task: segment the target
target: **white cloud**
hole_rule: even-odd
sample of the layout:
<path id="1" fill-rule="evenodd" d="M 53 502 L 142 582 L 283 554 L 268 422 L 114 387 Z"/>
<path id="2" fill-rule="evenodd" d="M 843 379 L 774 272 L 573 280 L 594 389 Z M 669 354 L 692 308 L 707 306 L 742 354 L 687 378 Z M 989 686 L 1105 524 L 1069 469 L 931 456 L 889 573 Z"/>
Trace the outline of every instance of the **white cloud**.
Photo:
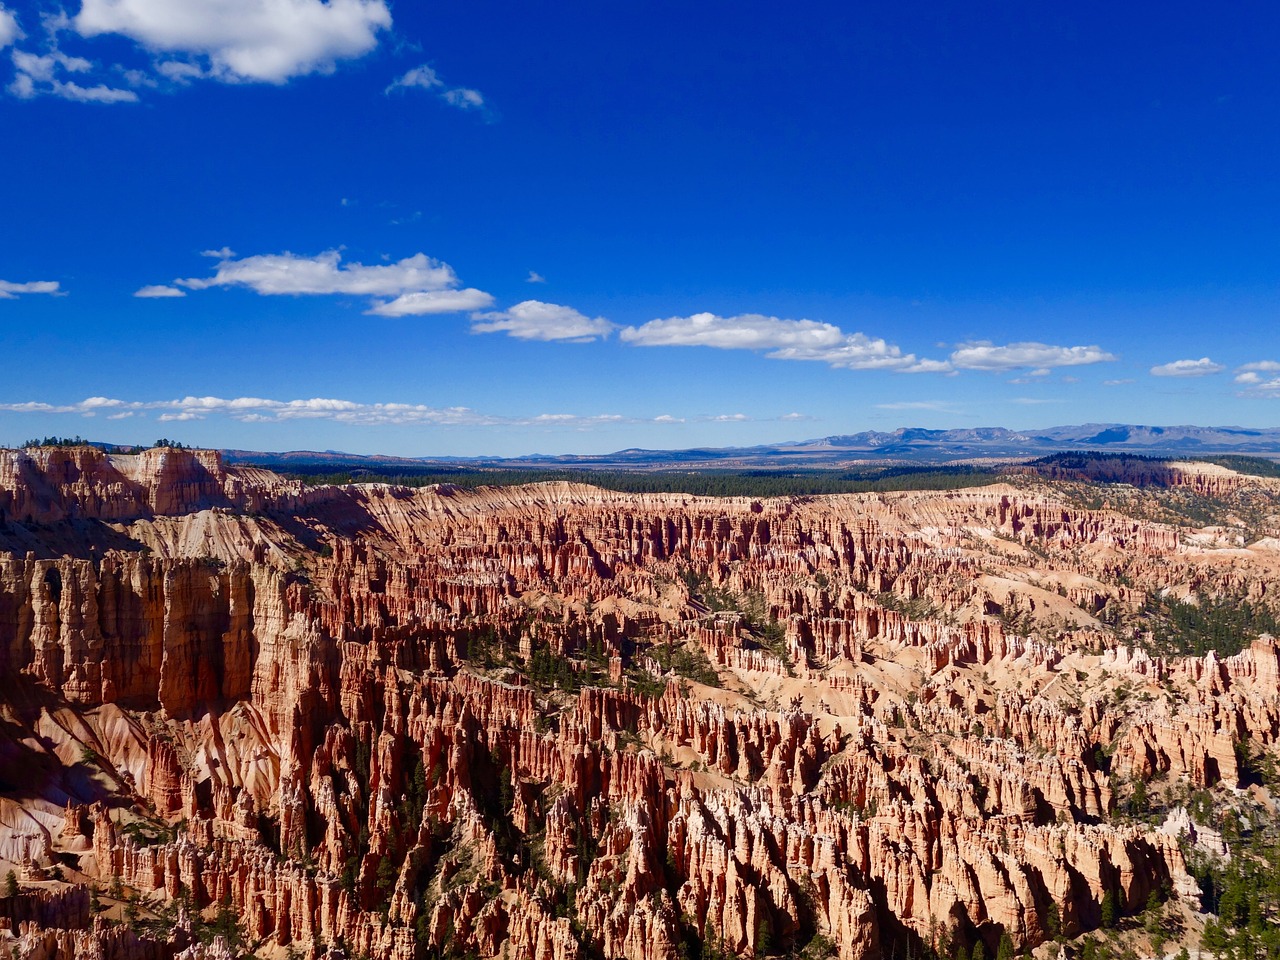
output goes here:
<path id="1" fill-rule="evenodd" d="M 393 300 L 376 304 L 365 314 L 392 317 L 417 316 L 472 311 L 492 305 L 494 298 L 486 292 L 472 288 L 456 290 L 428 291 L 406 293 Z"/>
<path id="2" fill-rule="evenodd" d="M 807 320 L 790 320 L 756 314 L 723 317 L 704 312 L 690 316 L 652 320 L 638 327 L 625 327 L 620 334 L 620 340 L 640 346 L 704 346 L 722 349 L 777 349 L 782 348 L 829 349 L 837 347 L 845 336 L 839 328 L 831 324 Z"/>
<path id="3" fill-rule="evenodd" d="M 879 409 L 900 411 L 919 410 L 942 412 L 954 412 L 955 408 L 953 403 L 945 401 L 896 401 L 874 404 Z"/>
<path id="4" fill-rule="evenodd" d="M 186 296 L 185 292 L 175 287 L 161 284 L 162 285 L 151 285 L 143 286 L 132 295 L 137 298 L 180 298 Z"/>
<path id="5" fill-rule="evenodd" d="M 209 72 L 198 64 L 183 61 L 169 60 L 157 63 L 155 68 L 162 76 L 178 85 L 185 85 L 194 80 L 203 79 L 210 76 Z"/>
<path id="6" fill-rule="evenodd" d="M 442 94 L 443 99 L 448 103 L 461 109 L 482 109 L 485 105 L 484 97 L 477 90 L 466 88 L 452 88 Z"/>
<path id="7" fill-rule="evenodd" d="M 219 260 L 213 277 L 176 279 L 174 285 L 160 284 L 145 286 L 135 296 L 182 296 L 181 288 L 196 291 L 219 287 L 245 288 L 262 295 L 349 295 L 373 298 L 366 314 L 393 317 L 465 312 L 493 305 L 492 295 L 474 288 L 459 289 L 458 277 L 449 265 L 420 253 L 383 266 L 341 262 L 341 253 L 334 249 L 309 258 L 288 252 L 235 258 L 234 252 L 226 248 L 204 251 L 202 255 Z"/>
<path id="8" fill-rule="evenodd" d="M 1249 384 L 1249 389 L 1240 391 L 1237 395 L 1243 398 L 1274 399 L 1280 399 L 1280 377 L 1267 380 L 1241 381 L 1237 378 L 1237 382 L 1244 382 Z"/>
<path id="9" fill-rule="evenodd" d="M 412 89 L 416 88 L 431 90 L 445 86 L 434 69 L 427 65 L 422 65 L 411 69 L 391 83 L 384 92 L 389 94 L 398 89 Z"/>
<path id="10" fill-rule="evenodd" d="M 1209 357 L 1203 357 L 1197 360 L 1191 359 L 1184 359 L 1154 366 L 1149 371 L 1151 375 L 1159 377 L 1196 377 L 1210 375 L 1219 373 L 1226 369 L 1223 365 L 1213 362 Z"/>
<path id="11" fill-rule="evenodd" d="M 513 337 L 528 340 L 584 342 L 606 337 L 615 329 L 615 325 L 602 317 L 591 318 L 570 307 L 533 300 L 526 300 L 504 311 L 474 314 L 472 318 L 472 331 L 479 333 L 505 332 Z"/>
<path id="12" fill-rule="evenodd" d="M 1280 362 L 1272 361 L 1258 361 L 1245 364 L 1237 368 L 1237 373 L 1234 379 L 1236 383 L 1250 385 L 1261 384 L 1264 380 L 1261 373 L 1273 373 L 1280 372 Z"/>
<path id="13" fill-rule="evenodd" d="M 9 92 L 20 99 L 31 99 L 37 95 L 34 82 L 30 76 L 19 71 L 7 88 Z"/>
<path id="14" fill-rule="evenodd" d="M 844 335 L 844 341 L 832 348 L 786 347 L 767 354 L 769 358 L 778 359 L 823 361 L 836 368 L 859 370 L 874 370 L 879 369 L 905 373 L 947 373 L 952 369 L 946 361 L 918 358 L 913 354 L 904 354 L 900 348 L 880 338 L 871 338 L 859 332 Z"/>
<path id="15" fill-rule="evenodd" d="M 25 36 L 20 27 L 14 14 L 0 4 L 0 50 Z"/>
<path id="16" fill-rule="evenodd" d="M 530 270 L 525 282 L 530 283 L 547 283 L 546 278 L 535 271 Z"/>
<path id="17" fill-rule="evenodd" d="M 0 280 L 0 298 L 5 300 L 16 299 L 19 294 L 39 294 L 58 295 L 62 292 L 58 281 L 38 281 L 18 283 Z"/>
<path id="18" fill-rule="evenodd" d="M 1095 345 L 1066 347 L 1034 342 L 1020 342 L 997 346 L 990 341 L 974 341 L 961 344 L 950 356 L 950 362 L 955 368 L 989 371 L 1005 371 L 1023 368 L 1048 369 L 1115 361 L 1117 357 Z"/>
<path id="19" fill-rule="evenodd" d="M 103 84 L 98 84 L 88 87 L 72 82 L 55 82 L 50 92 L 54 95 L 67 100 L 108 104 L 113 103 L 130 103 L 139 101 L 137 94 L 130 90 L 109 87 Z"/>
<path id="20" fill-rule="evenodd" d="M 484 97 L 479 91 L 468 88 L 447 86 L 434 69 L 428 65 L 424 64 L 409 70 L 387 86 L 384 92 L 388 95 L 400 90 L 422 89 L 434 92 L 445 102 L 459 109 L 484 111 L 486 104 Z"/>
<path id="21" fill-rule="evenodd" d="M 132 68 L 128 68 L 117 66 L 116 69 L 130 86 L 144 88 L 154 88 L 159 85 L 156 79 L 144 71 Z"/>
<path id="22" fill-rule="evenodd" d="M 904 354 L 899 347 L 858 332 L 849 334 L 833 324 L 805 319 L 795 320 L 755 314 L 724 317 L 705 312 L 686 317 L 675 317 L 650 321 L 638 327 L 625 327 L 620 334 L 620 340 L 639 346 L 703 346 L 721 349 L 767 350 L 770 359 L 822 361 L 838 368 L 855 369 L 887 369 L 902 372 L 945 372 L 951 368 L 945 362 L 917 358 L 914 354 Z"/>
<path id="23" fill-rule="evenodd" d="M 83 0 L 80 13 L 73 18 L 74 27 L 84 38 L 113 33 L 126 36 L 154 52 L 195 59 L 161 70 L 173 79 L 184 70 L 188 76 L 209 76 L 223 81 L 282 83 L 298 75 L 332 72 L 338 60 L 358 58 L 370 52 L 377 45 L 380 32 L 391 28 L 391 13 L 383 0 L 184 0 Z"/>
<path id="24" fill-rule="evenodd" d="M 1122 378 L 1118 379 L 1109 379 L 1103 381 L 1103 385 L 1110 387 L 1130 384 L 1135 382 L 1133 378 Z"/>
<path id="25" fill-rule="evenodd" d="M 264 295 L 309 295 L 342 294 L 377 296 L 396 296 L 407 292 L 449 289 L 457 284 L 457 278 L 450 266 L 419 253 L 391 264 L 368 266 L 359 263 L 341 264 L 341 254 L 333 249 L 313 257 L 299 256 L 289 252 L 221 260 L 213 278 L 192 278 L 175 281 L 180 285 L 195 290 L 222 287 L 242 286 Z"/>
<path id="26" fill-rule="evenodd" d="M 11 55 L 15 68 L 38 82 L 52 82 L 59 70 L 71 73 L 83 73 L 91 70 L 92 64 L 83 58 L 68 56 L 56 50 L 43 56 L 19 50 L 14 50 Z"/>
<path id="27" fill-rule="evenodd" d="M 1043 367 L 1031 370 L 1019 376 L 1011 378 L 1008 382 L 1015 385 L 1036 384 L 1044 384 L 1050 381 L 1053 374 L 1052 369 Z M 1067 375 L 1057 377 L 1057 382 L 1069 384 L 1080 382 L 1078 377 Z"/>
<path id="28" fill-rule="evenodd" d="M 94 65 L 84 58 L 68 56 L 55 49 L 45 54 L 36 54 L 15 49 L 11 54 L 16 76 L 7 89 L 22 100 L 44 95 L 82 102 L 112 103 L 135 102 L 139 99 L 134 91 L 110 87 L 101 83 L 86 85 L 62 77 L 68 74 L 82 75 L 92 71 Z"/>
<path id="29" fill-rule="evenodd" d="M 179 399 L 156 401 L 128 401 L 116 398 L 92 397 L 74 403 L 56 404 L 34 401 L 0 404 L 0 411 L 30 414 L 71 414 L 90 417 L 105 412 L 110 420 L 153 414 L 159 422 L 186 422 L 221 416 L 247 423 L 275 423 L 302 420 L 325 420 L 353 425 L 424 425 L 450 427 L 562 427 L 582 429 L 620 424 L 681 424 L 689 421 L 664 414 L 656 417 L 628 417 L 611 413 L 593 414 L 545 413 L 530 416 L 510 417 L 488 414 L 465 407 L 441 407 L 393 402 L 367 403 L 328 398 L 318 398 L 283 401 L 253 397 L 226 398 L 189 396 Z M 703 422 L 744 422 L 753 419 L 743 414 L 691 418 Z M 795 414 L 781 419 L 796 419 Z"/>

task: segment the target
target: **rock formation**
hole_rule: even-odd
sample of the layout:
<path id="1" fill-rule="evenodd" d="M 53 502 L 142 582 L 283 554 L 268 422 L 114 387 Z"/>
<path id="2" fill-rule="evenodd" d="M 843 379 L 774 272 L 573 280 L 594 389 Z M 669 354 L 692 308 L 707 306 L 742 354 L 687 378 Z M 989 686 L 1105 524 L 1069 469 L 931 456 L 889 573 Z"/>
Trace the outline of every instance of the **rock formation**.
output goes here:
<path id="1" fill-rule="evenodd" d="M 1242 597 L 1269 610 L 1280 584 L 1278 541 L 1178 523 L 1120 490 L 1109 505 L 1082 505 L 1071 484 L 1030 477 L 972 490 L 758 500 L 624 494 L 560 482 L 513 488 L 306 487 L 254 469 L 224 467 L 216 453 L 162 449 L 120 458 L 85 447 L 0 453 L 0 872 L 12 868 L 18 890 L 0 898 L 0 924 L 20 960 L 208 958 L 285 949 L 321 956 L 675 959 L 699 948 L 752 957 L 805 948 L 853 960 L 1011 942 L 1018 949 L 1098 927 L 1105 898 L 1132 914 L 1156 892 L 1193 890 L 1179 837 L 1121 813 L 1139 781 L 1175 791 L 1237 785 L 1243 745 L 1272 752 L 1280 735 L 1280 650 L 1264 635 L 1233 655 L 1153 656 L 1144 649 L 1144 606 L 1151 598 Z M 1191 484 L 1199 496 L 1264 498 L 1275 521 L 1276 489 L 1218 479 Z"/>

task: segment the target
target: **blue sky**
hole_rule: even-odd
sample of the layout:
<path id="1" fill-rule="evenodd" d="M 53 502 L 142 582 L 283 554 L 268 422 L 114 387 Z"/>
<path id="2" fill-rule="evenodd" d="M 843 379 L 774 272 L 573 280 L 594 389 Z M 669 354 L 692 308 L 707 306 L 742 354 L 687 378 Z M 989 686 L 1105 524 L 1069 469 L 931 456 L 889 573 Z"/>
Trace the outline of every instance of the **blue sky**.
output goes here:
<path id="1" fill-rule="evenodd" d="M 59 4 L 0 0 L 0 318 L 6 367 L 0 386 L 0 443 L 51 433 L 133 443 L 168 436 L 204 446 L 460 455 L 742 445 L 903 426 L 1033 426 L 1098 421 L 1269 426 L 1280 423 L 1280 176 L 1280 9 L 1270 5 L 935 3 L 394 3 L 372 0 L 73 0 Z"/>

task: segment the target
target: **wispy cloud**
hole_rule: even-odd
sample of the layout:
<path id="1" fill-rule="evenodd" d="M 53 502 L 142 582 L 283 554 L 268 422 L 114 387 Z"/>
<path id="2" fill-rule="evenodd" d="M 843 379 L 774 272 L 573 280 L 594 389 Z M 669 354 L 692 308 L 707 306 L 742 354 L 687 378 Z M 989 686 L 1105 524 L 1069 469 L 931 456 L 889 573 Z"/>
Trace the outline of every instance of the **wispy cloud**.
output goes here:
<path id="1" fill-rule="evenodd" d="M 384 93 L 388 95 L 401 91 L 417 89 L 429 91 L 451 106 L 463 110 L 480 112 L 486 119 L 492 119 L 484 97 L 479 91 L 469 88 L 448 86 L 433 68 L 424 64 L 409 70 L 389 84 Z"/>
<path id="2" fill-rule="evenodd" d="M 547 282 L 545 277 L 535 271 L 530 270 L 525 282 L 530 283 L 543 284 Z"/>
<path id="3" fill-rule="evenodd" d="M 479 91 L 468 88 L 450 88 L 442 94 L 443 99 L 451 105 L 466 110 L 481 110 L 486 106 L 484 98 Z"/>
<path id="4" fill-rule="evenodd" d="M 4 48 L 25 36 L 19 25 L 15 15 L 4 6 L 0 4 L 0 49 Z"/>
<path id="5" fill-rule="evenodd" d="M 389 95 L 395 91 L 413 89 L 438 90 L 445 86 L 434 69 L 427 65 L 421 65 L 407 71 L 388 85 L 384 92 Z"/>
<path id="6" fill-rule="evenodd" d="M 25 294 L 34 294 L 59 295 L 63 292 L 58 281 L 11 282 L 0 280 L 0 300 L 8 300 L 17 299 L 18 295 Z"/>
<path id="7" fill-rule="evenodd" d="M 584 342 L 605 338 L 615 329 L 615 325 L 603 317 L 591 318 L 570 307 L 533 300 L 526 300 L 503 311 L 473 314 L 472 319 L 472 331 L 479 333 L 504 332 L 513 337 L 526 340 Z"/>
<path id="8" fill-rule="evenodd" d="M 67 56 L 55 48 L 43 55 L 14 49 L 11 56 L 15 71 L 15 76 L 8 89 L 15 96 L 21 99 L 30 99 L 40 96 L 51 96 L 74 101 L 103 104 L 137 102 L 138 96 L 134 91 L 109 86 L 103 83 L 82 83 L 74 79 L 70 79 L 70 75 L 82 76 L 94 70 L 94 65 L 84 58 Z"/>
<path id="9" fill-rule="evenodd" d="M 1011 378 L 1008 382 L 1012 384 L 1019 385 L 1034 383 L 1042 383 L 1052 375 L 1052 369 L 1045 367 L 1041 367 L 1029 371 L 1017 377 Z"/>
<path id="10" fill-rule="evenodd" d="M 143 286 L 134 293 L 133 297 L 147 299 L 176 298 L 186 297 L 186 293 L 182 290 L 172 286 L 160 284 Z"/>
<path id="11" fill-rule="evenodd" d="M 1214 362 L 1208 357 L 1203 357 L 1199 359 L 1182 359 L 1151 367 L 1149 371 L 1151 375 L 1159 377 L 1198 377 L 1216 374 L 1226 370 L 1225 366 Z"/>
<path id="12" fill-rule="evenodd" d="M 936 400 L 934 401 L 897 401 L 878 403 L 874 406 L 879 409 L 899 411 L 910 411 L 917 410 L 941 412 L 955 412 L 957 408 L 953 402 Z"/>
<path id="13" fill-rule="evenodd" d="M 972 341 L 960 345 L 950 356 L 950 362 L 955 368 L 999 372 L 1027 368 L 1046 373 L 1053 368 L 1084 365 L 1118 360 L 1116 356 L 1095 345 L 1083 346 L 1060 346 L 1034 342 L 1018 342 L 999 346 L 989 341 Z"/>
<path id="14" fill-rule="evenodd" d="M 651 417 L 638 417 L 609 413 L 590 414 L 550 413 L 516 417 L 493 415 L 462 406 L 446 407 L 391 402 L 367 403 L 329 398 L 300 399 L 285 401 L 252 397 L 225 398 L 210 396 L 151 401 L 133 401 L 99 396 L 61 405 L 37 401 L 0 403 L 0 411 L 27 414 L 70 414 L 91 417 L 101 415 L 111 420 L 137 416 L 153 416 L 158 422 L 187 422 L 219 416 L 246 423 L 273 423 L 306 420 L 324 420 L 354 425 L 420 425 L 474 427 L 566 427 L 580 429 L 617 424 L 674 424 L 692 422 L 752 422 L 758 418 L 739 413 L 675 418 L 667 414 Z M 803 414 L 787 414 L 770 420 L 808 419 Z"/>
<path id="15" fill-rule="evenodd" d="M 772 359 L 820 361 L 841 369 L 885 369 L 903 372 L 944 372 L 950 369 L 946 362 L 921 359 L 882 339 L 869 337 L 862 333 L 847 333 L 833 324 L 805 319 L 787 319 L 757 314 L 744 314 L 725 318 L 708 312 L 689 316 L 654 320 L 637 327 L 625 327 L 619 334 L 620 340 L 639 346 L 692 346 L 763 351 Z"/>
<path id="16" fill-rule="evenodd" d="M 1280 378 L 1273 378 L 1268 380 L 1260 379 L 1256 381 L 1250 381 L 1247 389 L 1240 391 L 1237 395 L 1244 398 L 1280 399 Z"/>

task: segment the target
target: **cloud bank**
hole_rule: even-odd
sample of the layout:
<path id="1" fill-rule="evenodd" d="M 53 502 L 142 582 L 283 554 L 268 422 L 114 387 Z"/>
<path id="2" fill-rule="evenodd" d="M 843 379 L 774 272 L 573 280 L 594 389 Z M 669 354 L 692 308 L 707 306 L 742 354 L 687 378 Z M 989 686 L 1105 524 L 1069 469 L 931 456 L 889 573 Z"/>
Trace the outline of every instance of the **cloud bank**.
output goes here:
<path id="1" fill-rule="evenodd" d="M 98 396 L 63 405 L 34 401 L 0 404 L 0 411 L 31 414 L 75 414 L 92 417 L 102 415 L 110 419 L 152 415 L 160 422 L 187 422 L 222 416 L 246 423 L 275 423 L 302 420 L 325 420 L 361 426 L 388 425 L 413 425 L 487 427 L 547 426 L 586 429 L 596 426 L 622 423 L 626 424 L 708 422 L 751 422 L 759 419 L 739 413 L 678 418 L 666 414 L 654 417 L 630 417 L 617 414 L 591 414 L 547 413 L 521 417 L 511 417 L 489 414 L 461 406 L 445 407 L 390 402 L 368 403 L 329 398 L 315 398 L 284 401 L 253 397 L 223 398 L 210 396 L 154 401 L 133 401 Z M 767 420 L 808 419 L 806 415 L 791 413 Z"/>

